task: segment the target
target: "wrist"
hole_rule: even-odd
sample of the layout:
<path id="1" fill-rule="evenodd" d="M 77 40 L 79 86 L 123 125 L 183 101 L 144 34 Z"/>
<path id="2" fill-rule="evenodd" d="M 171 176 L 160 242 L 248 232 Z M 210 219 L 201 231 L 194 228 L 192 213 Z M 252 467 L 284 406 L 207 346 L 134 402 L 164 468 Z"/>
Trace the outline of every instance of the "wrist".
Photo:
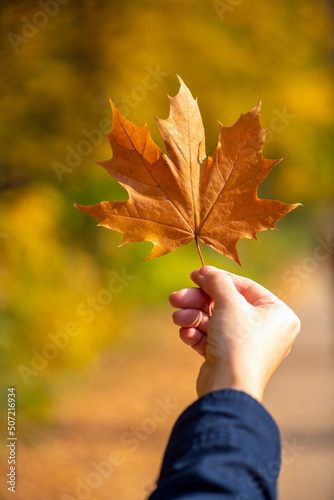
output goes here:
<path id="1" fill-rule="evenodd" d="M 263 399 L 264 385 L 255 380 L 247 374 L 247 376 L 233 373 L 233 371 L 226 368 L 226 366 L 220 365 L 212 365 L 206 361 L 202 365 L 197 381 L 197 388 L 198 396 L 200 397 L 208 393 L 225 389 L 232 389 L 244 392 L 261 402 Z"/>

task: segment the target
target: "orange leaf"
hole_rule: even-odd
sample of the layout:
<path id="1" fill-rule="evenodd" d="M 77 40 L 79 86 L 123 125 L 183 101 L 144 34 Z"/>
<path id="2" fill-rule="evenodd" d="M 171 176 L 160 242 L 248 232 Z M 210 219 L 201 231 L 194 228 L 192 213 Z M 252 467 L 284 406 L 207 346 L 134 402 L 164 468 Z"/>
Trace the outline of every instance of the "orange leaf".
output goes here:
<path id="1" fill-rule="evenodd" d="M 279 161 L 263 159 L 262 148 L 266 133 L 261 127 L 259 119 L 260 103 L 247 114 L 242 114 L 237 122 L 231 127 L 220 126 L 218 146 L 211 157 L 206 158 L 204 129 L 197 102 L 180 78 L 181 86 L 177 96 L 170 98 L 170 116 L 165 120 L 156 118 L 167 152 L 166 156 L 152 139 L 147 126 L 138 127 L 124 117 L 111 102 L 113 113 L 113 124 L 111 132 L 107 134 L 113 153 L 112 159 L 99 163 L 128 191 L 129 199 L 121 202 L 105 201 L 95 205 L 85 206 L 74 204 L 77 208 L 95 217 L 102 226 L 121 232 L 124 237 L 122 244 L 129 242 L 150 241 L 155 245 L 146 260 L 166 254 L 188 243 L 196 238 L 240 264 L 236 246 L 240 238 L 256 238 L 256 233 L 268 229 L 275 229 L 275 223 L 299 204 L 285 204 L 278 201 L 257 199 L 257 188 Z"/>

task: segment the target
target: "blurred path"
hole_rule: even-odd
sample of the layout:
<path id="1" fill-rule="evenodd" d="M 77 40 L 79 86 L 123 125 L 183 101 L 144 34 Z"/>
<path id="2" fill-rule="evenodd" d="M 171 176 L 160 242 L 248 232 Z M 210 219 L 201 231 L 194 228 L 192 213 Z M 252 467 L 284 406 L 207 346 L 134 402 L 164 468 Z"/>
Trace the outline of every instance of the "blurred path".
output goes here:
<path id="1" fill-rule="evenodd" d="M 194 381 L 201 361 L 197 355 L 179 342 L 177 329 L 172 326 L 169 308 L 156 308 L 145 316 L 143 311 L 134 311 L 128 319 L 129 328 L 126 349 L 121 343 L 98 360 L 86 380 L 78 382 L 75 391 L 66 386 L 53 425 L 32 429 L 19 447 L 19 464 L 16 500 L 70 500 L 79 499 L 102 500 L 122 500 L 145 499 L 158 472 L 163 451 L 171 428 L 179 413 L 195 399 Z M 265 404 L 279 423 L 282 435 L 284 464 L 280 484 L 280 500 L 334 500 L 334 357 L 332 319 L 333 297 L 329 273 L 324 269 L 304 282 L 302 288 L 288 300 L 301 317 L 303 329 L 290 355 L 283 363 L 275 375 L 266 393 Z M 6 493 L 0 497 L 6 499 L 12 497 Z"/>
<path id="2" fill-rule="evenodd" d="M 269 385 L 266 394 L 266 405 L 280 425 L 283 444 L 283 465 L 280 484 L 280 499 L 285 500 L 301 499 L 306 500 L 334 500 L 334 335 L 333 322 L 334 318 L 333 297 L 334 282 L 332 270 L 325 265 L 320 271 L 310 276 L 288 301 L 302 320 L 302 330 L 294 345 L 290 354 L 282 364 Z"/>

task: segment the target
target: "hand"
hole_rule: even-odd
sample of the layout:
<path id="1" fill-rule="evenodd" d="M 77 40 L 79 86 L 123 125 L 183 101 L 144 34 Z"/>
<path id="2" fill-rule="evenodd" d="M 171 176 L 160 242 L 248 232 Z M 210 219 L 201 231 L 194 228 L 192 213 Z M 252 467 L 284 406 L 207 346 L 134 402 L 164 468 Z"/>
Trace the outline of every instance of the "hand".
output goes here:
<path id="1" fill-rule="evenodd" d="M 264 390 L 272 374 L 290 351 L 292 344 L 300 330 L 300 321 L 291 309 L 273 294 L 252 280 L 209 266 L 192 271 L 191 278 L 199 288 L 189 288 L 172 293 L 169 298 L 171 305 L 180 309 L 173 314 L 174 323 L 180 327 L 180 338 L 206 358 L 200 370 L 197 382 L 198 396 L 220 389 L 229 388 L 243 391 L 262 401 Z M 211 319 L 208 314 L 209 296 L 211 297 L 213 310 Z"/>

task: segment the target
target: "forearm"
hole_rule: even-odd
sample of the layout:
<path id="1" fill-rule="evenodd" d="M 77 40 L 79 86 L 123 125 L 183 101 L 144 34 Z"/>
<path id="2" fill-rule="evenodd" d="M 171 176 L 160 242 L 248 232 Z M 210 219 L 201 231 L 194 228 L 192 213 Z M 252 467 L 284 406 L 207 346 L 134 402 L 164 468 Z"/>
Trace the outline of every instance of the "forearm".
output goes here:
<path id="1" fill-rule="evenodd" d="M 205 395 L 188 408 L 177 421 L 167 447 L 156 491 L 151 495 L 150 500 L 186 500 L 194 498 L 198 500 L 230 499 L 237 500 L 274 500 L 276 496 L 276 484 L 280 466 L 280 442 L 278 429 L 272 418 L 258 402 L 245 393 L 233 390 L 224 390 Z"/>

